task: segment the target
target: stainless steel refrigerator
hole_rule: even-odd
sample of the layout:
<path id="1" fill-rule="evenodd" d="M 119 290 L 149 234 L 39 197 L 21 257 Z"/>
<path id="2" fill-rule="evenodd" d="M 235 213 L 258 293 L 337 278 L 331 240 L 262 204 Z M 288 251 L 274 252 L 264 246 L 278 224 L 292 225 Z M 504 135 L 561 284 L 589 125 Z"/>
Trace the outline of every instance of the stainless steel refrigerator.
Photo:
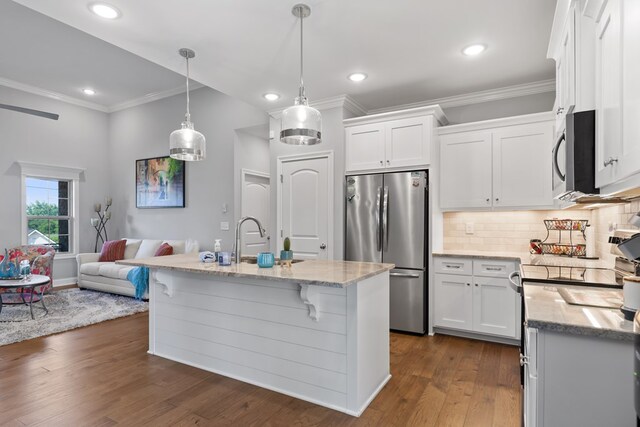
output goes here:
<path id="1" fill-rule="evenodd" d="M 426 332 L 427 326 L 427 263 L 428 241 L 427 237 L 428 187 L 428 171 L 422 171 L 346 176 L 346 203 L 345 260 L 357 261 L 394 263 L 397 267 L 390 272 L 390 329 L 422 334 Z"/>

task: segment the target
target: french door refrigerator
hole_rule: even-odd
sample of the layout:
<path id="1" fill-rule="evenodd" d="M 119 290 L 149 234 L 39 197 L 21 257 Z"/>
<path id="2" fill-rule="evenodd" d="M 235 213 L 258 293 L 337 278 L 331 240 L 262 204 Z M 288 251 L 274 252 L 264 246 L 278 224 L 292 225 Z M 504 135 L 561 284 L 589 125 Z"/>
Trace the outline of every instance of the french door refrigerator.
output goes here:
<path id="1" fill-rule="evenodd" d="M 415 171 L 379 174 L 346 176 L 346 200 L 345 259 L 349 261 L 378 262 L 393 263 L 396 267 L 390 273 L 390 327 L 394 330 L 424 334 L 427 328 L 427 274 L 426 267 L 427 253 L 428 171 Z"/>

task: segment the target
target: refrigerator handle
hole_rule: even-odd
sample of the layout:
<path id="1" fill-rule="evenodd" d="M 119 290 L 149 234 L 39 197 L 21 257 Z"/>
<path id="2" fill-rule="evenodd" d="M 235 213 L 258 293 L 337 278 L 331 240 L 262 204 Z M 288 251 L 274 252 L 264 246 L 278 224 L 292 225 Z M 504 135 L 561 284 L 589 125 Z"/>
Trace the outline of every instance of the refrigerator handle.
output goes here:
<path id="1" fill-rule="evenodd" d="M 376 228 L 377 246 L 377 250 L 380 251 L 382 250 L 382 239 L 380 227 L 380 217 L 381 199 L 382 187 L 378 186 L 377 190 L 376 207 L 375 212 Z"/>
<path id="2" fill-rule="evenodd" d="M 383 251 L 387 251 L 388 247 L 388 202 L 389 190 L 387 186 L 385 186 L 383 192 L 383 204 L 382 231 Z"/>

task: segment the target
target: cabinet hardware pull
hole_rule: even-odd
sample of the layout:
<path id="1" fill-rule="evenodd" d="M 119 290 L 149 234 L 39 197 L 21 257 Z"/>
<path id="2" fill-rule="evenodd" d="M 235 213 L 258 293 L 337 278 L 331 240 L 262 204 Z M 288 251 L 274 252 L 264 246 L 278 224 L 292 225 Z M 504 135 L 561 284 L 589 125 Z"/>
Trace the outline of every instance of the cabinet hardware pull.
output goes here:
<path id="1" fill-rule="evenodd" d="M 556 114 L 558 115 L 562 113 L 564 110 L 564 108 L 562 107 L 558 107 L 557 110 Z"/>
<path id="2" fill-rule="evenodd" d="M 470 286 L 470 283 L 465 284 L 468 286 Z"/>
<path id="3" fill-rule="evenodd" d="M 501 271 L 504 269 L 501 267 L 486 267 L 486 270 L 491 271 Z"/>
<path id="4" fill-rule="evenodd" d="M 529 357 L 522 354 L 520 354 L 520 366 L 523 366 L 528 365 L 529 361 Z"/>
<path id="5" fill-rule="evenodd" d="M 445 264 L 446 269 L 447 268 L 460 269 L 461 267 L 462 266 L 458 265 Z"/>
<path id="6" fill-rule="evenodd" d="M 486 201 L 488 204 L 490 202 L 490 198 L 487 198 Z"/>
<path id="7" fill-rule="evenodd" d="M 411 278 L 418 278 L 420 277 L 419 274 L 398 273 L 393 273 L 388 274 L 392 277 Z"/>
<path id="8" fill-rule="evenodd" d="M 383 165 L 383 161 L 381 159 L 380 161 L 380 165 L 382 166 Z"/>
<path id="9" fill-rule="evenodd" d="M 609 157 L 604 163 L 604 167 L 609 167 L 607 166 L 613 165 L 613 164 L 618 162 L 618 158 Z"/>
<path id="10" fill-rule="evenodd" d="M 478 287 L 479 286 L 476 282 L 475 286 Z"/>
<path id="11" fill-rule="evenodd" d="M 498 202 L 499 202 L 499 198 L 496 198 L 495 201 Z"/>

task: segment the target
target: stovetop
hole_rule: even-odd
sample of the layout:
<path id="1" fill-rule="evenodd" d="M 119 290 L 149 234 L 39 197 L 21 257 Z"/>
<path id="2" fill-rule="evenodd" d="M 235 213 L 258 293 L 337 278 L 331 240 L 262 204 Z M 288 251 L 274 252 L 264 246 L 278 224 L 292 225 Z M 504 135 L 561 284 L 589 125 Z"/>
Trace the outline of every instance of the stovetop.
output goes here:
<path id="1" fill-rule="evenodd" d="M 535 265 L 523 264 L 521 267 L 521 281 L 526 282 L 554 283 L 614 288 L 623 288 L 622 274 L 621 274 L 612 269 L 579 267 L 555 266 Z"/>

